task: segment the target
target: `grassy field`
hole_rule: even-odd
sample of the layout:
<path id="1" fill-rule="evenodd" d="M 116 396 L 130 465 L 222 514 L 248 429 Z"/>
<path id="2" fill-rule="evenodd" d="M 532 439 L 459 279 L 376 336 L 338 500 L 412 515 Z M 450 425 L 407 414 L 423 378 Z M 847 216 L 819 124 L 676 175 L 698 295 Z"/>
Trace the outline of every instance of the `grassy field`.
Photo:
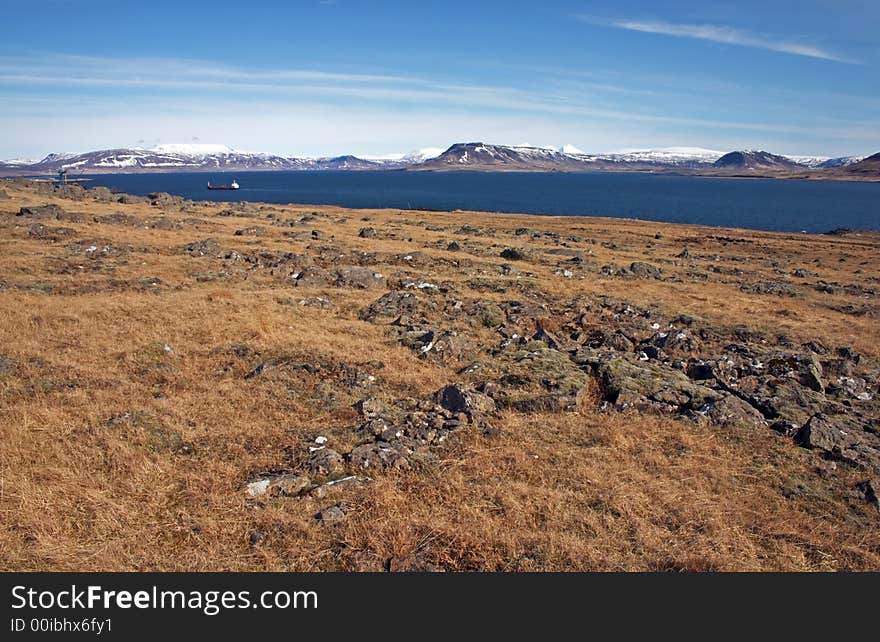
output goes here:
<path id="1" fill-rule="evenodd" d="M 449 383 L 480 384 L 484 367 L 499 379 L 507 343 L 487 311 L 516 300 L 531 310 L 515 323 L 527 333 L 565 333 L 578 320 L 581 337 L 620 323 L 608 301 L 641 309 L 665 321 L 686 314 L 701 330 L 707 352 L 737 340 L 800 351 L 810 342 L 860 353 L 858 373 L 876 393 L 880 234 L 852 233 L 839 236 L 769 233 L 623 220 L 263 205 L 99 200 L 72 190 L 73 200 L 20 183 L 6 182 L 0 213 L 0 570 L 264 570 L 276 571 L 489 570 L 880 570 L 880 512 L 858 489 L 879 472 L 862 462 L 834 461 L 765 426 L 714 426 L 675 413 L 615 409 L 594 377 L 588 377 L 573 409 L 497 407 L 484 424 L 474 421 L 427 448 L 420 464 L 358 472 L 347 453 L 366 441 L 358 402 L 373 396 L 389 404 L 428 399 Z M 365 318 L 364 311 L 385 293 L 397 290 L 415 293 L 426 305 L 423 322 L 447 332 L 466 347 L 441 354 L 411 348 L 390 325 Z M 296 495 L 250 495 L 247 484 L 276 474 L 305 472 L 318 437 L 343 456 L 342 469 L 325 476 L 309 474 L 309 488 Z M 325 276 L 345 265 L 379 273 L 375 284 L 341 283 Z M 323 482 L 356 474 L 362 482 L 316 493 Z M 637 278 L 633 261 L 659 267 L 659 277 Z M 341 519 L 317 518 L 330 506 L 340 507 Z M 24 212 L 20 209 L 52 204 L 61 209 Z M 508 247 L 523 250 L 516 259 L 501 256 Z"/>

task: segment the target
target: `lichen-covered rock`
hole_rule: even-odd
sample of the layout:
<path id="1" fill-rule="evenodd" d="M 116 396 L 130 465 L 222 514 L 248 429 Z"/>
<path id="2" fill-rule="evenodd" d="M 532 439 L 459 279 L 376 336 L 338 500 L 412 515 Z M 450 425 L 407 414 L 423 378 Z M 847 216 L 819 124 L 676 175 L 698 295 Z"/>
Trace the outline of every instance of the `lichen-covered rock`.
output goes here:
<path id="1" fill-rule="evenodd" d="M 686 410 L 696 410 L 710 403 L 720 400 L 721 396 L 719 392 L 693 382 L 683 372 L 653 361 L 636 361 L 613 354 L 609 354 L 596 351 L 583 351 L 574 358 L 579 362 L 591 367 L 599 379 L 604 399 L 621 408 L 639 406 L 648 401 L 647 407 L 654 407 L 654 403 L 667 407 L 668 411 L 679 412 Z"/>
<path id="2" fill-rule="evenodd" d="M 60 206 L 53 204 L 47 204 L 49 205 L 24 207 L 20 208 L 17 216 L 42 219 L 58 219 L 62 217 L 65 212 Z"/>
<path id="3" fill-rule="evenodd" d="M 876 471 L 880 471 L 880 440 L 876 433 L 877 426 L 873 426 L 873 430 L 866 430 L 858 418 L 851 415 L 832 415 L 817 413 L 811 417 L 798 431 L 795 436 L 795 442 L 806 448 L 818 450 L 827 458 L 870 469 Z"/>
<path id="4" fill-rule="evenodd" d="M 464 413 L 473 417 L 482 417 L 490 414 L 496 410 L 495 402 L 489 397 L 470 386 L 459 384 L 451 384 L 446 386 L 437 393 L 437 400 L 441 407 L 453 413 Z"/>
<path id="5" fill-rule="evenodd" d="M 324 447 L 320 447 L 315 449 L 310 453 L 307 464 L 309 472 L 313 477 L 324 477 L 340 473 L 344 470 L 344 461 L 342 456 L 336 451 L 332 449 Z"/>
<path id="6" fill-rule="evenodd" d="M 216 257 L 221 255 L 222 251 L 220 245 L 216 239 L 209 238 L 185 244 L 181 249 L 182 252 L 195 257 Z"/>
<path id="7" fill-rule="evenodd" d="M 360 289 L 370 289 L 384 287 L 387 280 L 384 275 L 369 268 L 357 266 L 342 267 L 336 271 L 336 277 L 335 284 L 340 287 L 348 287 Z"/>
<path id="8" fill-rule="evenodd" d="M 410 464 L 406 456 L 386 442 L 378 441 L 359 446 L 353 449 L 348 457 L 353 468 L 364 470 L 376 470 L 393 469 L 404 470 L 410 468 Z"/>
<path id="9" fill-rule="evenodd" d="M 398 319 L 403 315 L 410 315 L 419 307 L 420 301 L 419 297 L 414 293 L 397 290 L 391 290 L 375 301 L 359 315 L 361 319 L 379 324 L 388 324 Z"/>
<path id="10" fill-rule="evenodd" d="M 743 427 L 766 428 L 768 424 L 762 414 L 752 406 L 738 397 L 731 395 L 725 395 L 720 399 L 710 404 L 702 410 L 712 424 L 727 427 Z"/>
<path id="11" fill-rule="evenodd" d="M 329 271 L 318 266 L 307 266 L 295 276 L 297 287 L 327 287 L 332 286 L 335 282 L 335 276 Z"/>
<path id="12" fill-rule="evenodd" d="M 662 274 L 661 269 L 654 265 L 649 263 L 636 261 L 638 262 L 632 262 L 629 268 L 631 273 L 638 278 L 651 279 L 660 279 Z"/>
<path id="13" fill-rule="evenodd" d="M 311 486 L 311 482 L 309 478 L 305 476 L 291 473 L 291 474 L 276 475 L 256 480 L 247 484 L 246 491 L 249 496 L 256 498 L 266 496 L 272 497 L 281 496 L 293 497 L 298 496 Z"/>

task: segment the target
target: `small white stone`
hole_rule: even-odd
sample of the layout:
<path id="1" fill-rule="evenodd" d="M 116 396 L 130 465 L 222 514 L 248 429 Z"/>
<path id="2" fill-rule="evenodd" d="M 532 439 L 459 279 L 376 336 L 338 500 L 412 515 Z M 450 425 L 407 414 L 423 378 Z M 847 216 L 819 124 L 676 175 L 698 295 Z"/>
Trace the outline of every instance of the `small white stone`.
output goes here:
<path id="1" fill-rule="evenodd" d="M 270 479 L 263 479 L 252 482 L 247 485 L 247 493 L 251 496 L 256 497 L 265 494 L 267 490 L 270 483 Z"/>

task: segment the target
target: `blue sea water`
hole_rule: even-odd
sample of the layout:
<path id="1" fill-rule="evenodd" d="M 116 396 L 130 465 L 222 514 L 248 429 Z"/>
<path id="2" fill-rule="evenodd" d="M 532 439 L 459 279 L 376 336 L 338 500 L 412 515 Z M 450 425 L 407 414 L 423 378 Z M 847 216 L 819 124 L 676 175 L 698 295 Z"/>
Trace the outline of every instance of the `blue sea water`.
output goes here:
<path id="1" fill-rule="evenodd" d="M 162 191 L 198 200 L 340 205 L 348 207 L 478 211 L 581 216 L 603 216 L 792 232 L 823 232 L 838 228 L 880 230 L 880 183 L 758 179 L 736 179 L 636 173 L 542 173 L 367 171 L 287 171 L 283 172 L 182 173 L 94 175 L 90 184 L 139 195 Z M 234 177 L 242 187 L 237 191 L 207 191 L 206 183 L 229 183 Z"/>

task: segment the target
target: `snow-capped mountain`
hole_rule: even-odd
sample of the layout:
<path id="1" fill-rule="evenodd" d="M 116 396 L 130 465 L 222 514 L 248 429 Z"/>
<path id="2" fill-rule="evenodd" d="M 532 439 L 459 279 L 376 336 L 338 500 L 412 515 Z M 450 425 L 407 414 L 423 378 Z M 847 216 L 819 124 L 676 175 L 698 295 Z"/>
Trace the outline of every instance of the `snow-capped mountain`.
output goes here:
<path id="1" fill-rule="evenodd" d="M 195 170 L 250 169 L 298 169 L 309 162 L 274 155 L 239 152 L 222 146 L 210 145 L 199 149 L 194 146 L 161 146 L 151 149 L 131 148 L 103 150 L 78 154 L 50 154 L 38 162 L 19 167 L 34 172 L 54 172 L 65 170 L 71 172 L 92 171 L 103 172 Z"/>
<path id="2" fill-rule="evenodd" d="M 640 150 L 625 150 L 616 154 L 609 155 L 609 157 L 622 162 L 642 162 L 674 165 L 704 163 L 709 164 L 713 163 L 724 155 L 723 151 L 713 150 L 696 147 L 671 147 L 667 148 Z"/>
<path id="3" fill-rule="evenodd" d="M 777 155 L 761 150 L 745 150 L 741 151 L 734 151 L 724 155 L 714 162 L 713 166 L 720 169 L 775 170 L 806 169 L 804 165 L 784 156 Z"/>
<path id="4" fill-rule="evenodd" d="M 509 146 L 489 144 L 480 142 L 454 144 L 437 157 L 414 167 L 421 169 L 532 169 L 543 170 L 566 169 L 573 170 L 583 165 L 583 161 L 577 157 L 551 148 L 524 146 Z"/>
<path id="5" fill-rule="evenodd" d="M 443 148 L 429 147 L 425 147 L 405 153 L 394 153 L 378 155 L 361 155 L 357 158 L 384 164 L 390 166 L 404 166 L 423 162 L 439 156 L 444 150 Z"/>
<path id="6" fill-rule="evenodd" d="M 380 156 L 361 156 L 347 155 L 319 158 L 301 158 L 237 150 L 221 144 L 182 143 L 164 144 L 149 148 L 122 148 L 80 153 L 53 153 L 38 161 L 16 160 L 0 162 L 0 170 L 4 175 L 51 174 L 65 169 L 71 174 L 192 171 L 351 170 L 409 169 L 426 170 L 607 171 L 665 171 L 738 170 L 763 171 L 845 169 L 862 161 L 861 157 L 836 158 L 795 156 L 789 157 L 753 150 L 724 152 L 696 147 L 673 147 L 653 149 L 633 149 L 604 154 L 588 153 L 569 143 L 561 146 L 505 145 L 472 142 L 454 144 L 446 149 L 427 147 L 403 154 L 388 154 Z"/>
<path id="7" fill-rule="evenodd" d="M 507 146 L 482 143 L 461 143 L 452 146 L 438 157 L 421 165 L 422 169 L 446 169 L 466 167 L 495 167 L 502 166 L 509 169 L 565 169 L 569 170 L 612 169 L 633 169 L 684 168 L 696 169 L 709 166 L 725 153 L 699 148 L 678 147 L 653 150 L 630 150 L 619 153 L 605 154 L 588 154 L 568 143 L 560 148 L 519 145 Z"/>
<path id="8" fill-rule="evenodd" d="M 798 163 L 814 169 L 823 169 L 843 167 L 856 163 L 864 159 L 862 156 L 830 157 L 816 156 L 788 156 L 786 157 Z"/>
<path id="9" fill-rule="evenodd" d="M 399 159 L 401 163 L 413 164 L 426 161 L 437 157 L 444 152 L 444 148 L 430 147 L 425 147 L 410 152 L 404 155 Z"/>

